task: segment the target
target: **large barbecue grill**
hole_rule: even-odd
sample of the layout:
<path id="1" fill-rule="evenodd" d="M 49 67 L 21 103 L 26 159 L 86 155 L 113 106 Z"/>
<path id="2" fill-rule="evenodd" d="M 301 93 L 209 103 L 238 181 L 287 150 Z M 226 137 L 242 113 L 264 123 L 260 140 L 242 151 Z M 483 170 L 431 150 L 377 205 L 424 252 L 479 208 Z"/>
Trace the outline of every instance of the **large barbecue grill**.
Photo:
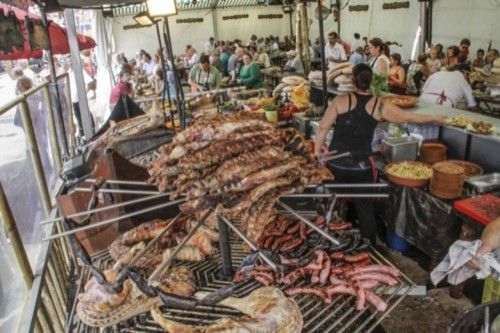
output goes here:
<path id="1" fill-rule="evenodd" d="M 387 310 L 382 313 L 375 312 L 372 307 L 367 307 L 361 311 L 355 311 L 356 298 L 348 295 L 336 295 L 332 300 L 332 304 L 324 304 L 322 300 L 314 296 L 305 294 L 293 296 L 302 313 L 304 322 L 303 332 L 370 332 L 399 304 L 415 285 L 406 275 L 400 275 L 399 284 L 395 287 L 380 286 L 375 292 L 388 304 Z M 208 306 L 198 305 L 193 309 L 187 310 L 163 307 L 161 309 L 164 316 L 169 319 L 194 326 L 203 326 L 225 317 L 237 318 L 243 314 L 236 310 L 222 306 Z M 229 286 L 231 281 L 223 277 L 223 262 L 228 259 L 223 258 L 222 252 L 218 252 L 203 262 L 195 263 L 181 263 L 194 271 L 198 290 L 213 292 L 221 288 Z M 74 311 L 75 305 L 69 317 L 71 321 L 68 326 L 69 331 L 81 333 L 92 332 L 163 332 L 162 328 L 154 322 L 148 312 L 114 326 L 102 330 L 87 326 L 80 321 Z M 232 270 L 235 272 L 248 253 L 243 250 L 243 240 L 232 237 L 229 243 Z M 110 268 L 114 262 L 107 250 L 94 254 L 92 259 L 95 267 L 104 270 Z M 252 279 L 236 287 L 232 297 L 244 297 L 256 289 L 260 288 L 261 284 Z M 370 253 L 373 263 L 391 265 L 389 261 L 374 249 L 370 247 Z M 81 274 L 79 286 L 84 286 L 89 276 L 88 270 L 84 269 Z M 292 285 L 292 287 L 306 284 L 305 279 L 301 279 Z M 280 287 L 286 289 L 291 285 Z M 231 236 L 235 236 L 233 232 Z"/>

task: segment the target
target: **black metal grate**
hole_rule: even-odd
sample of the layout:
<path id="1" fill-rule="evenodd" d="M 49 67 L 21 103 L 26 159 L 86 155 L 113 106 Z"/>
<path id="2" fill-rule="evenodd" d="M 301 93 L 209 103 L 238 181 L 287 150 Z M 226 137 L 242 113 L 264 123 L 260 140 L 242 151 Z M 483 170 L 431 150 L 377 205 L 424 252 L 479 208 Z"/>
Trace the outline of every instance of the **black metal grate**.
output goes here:
<path id="1" fill-rule="evenodd" d="M 379 295 L 388 305 L 388 309 L 383 313 L 378 313 L 369 307 L 359 312 L 355 310 L 355 303 L 356 299 L 352 296 L 336 296 L 330 305 L 325 305 L 318 297 L 307 295 L 298 295 L 293 297 L 302 311 L 304 322 L 303 332 L 370 332 L 398 305 L 409 292 L 414 284 L 408 277 L 402 276 L 400 283 L 394 290 L 384 286 L 376 290 Z M 230 308 L 219 306 L 198 306 L 192 310 L 184 310 L 161 308 L 164 316 L 172 320 L 195 326 L 208 325 L 218 319 L 229 317 L 235 318 L 243 315 L 238 311 Z M 102 329 L 93 328 L 81 323 L 74 313 L 70 332 L 87 333 L 109 332 L 134 333 L 164 332 L 152 319 L 148 312 L 113 327 Z M 218 276 L 221 268 L 221 257 L 218 253 L 202 263 L 189 263 L 184 265 L 193 270 L 199 290 L 206 291 L 212 291 L 228 285 L 230 281 L 225 281 Z M 243 251 L 241 242 L 234 240 L 230 242 L 234 269 L 236 269 L 247 254 Z M 106 250 L 93 256 L 94 265 L 102 269 L 107 269 L 113 265 L 113 261 Z M 242 298 L 261 286 L 252 280 L 239 286 L 233 296 Z M 372 248 L 372 260 L 378 263 L 391 264 Z M 82 278 L 86 282 L 87 273 L 83 272 Z M 305 280 L 298 283 L 304 284 Z"/>

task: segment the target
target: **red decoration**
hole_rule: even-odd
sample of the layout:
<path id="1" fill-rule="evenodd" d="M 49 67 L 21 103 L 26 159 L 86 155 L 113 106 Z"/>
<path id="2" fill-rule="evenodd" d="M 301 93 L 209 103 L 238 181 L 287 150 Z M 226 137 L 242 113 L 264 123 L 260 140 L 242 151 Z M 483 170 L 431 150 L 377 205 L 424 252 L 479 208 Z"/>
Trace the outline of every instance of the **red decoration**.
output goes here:
<path id="1" fill-rule="evenodd" d="M 41 50 L 32 50 L 30 47 L 28 35 L 26 30 L 25 19 L 26 16 L 33 20 L 41 20 L 41 18 L 35 15 L 17 8 L 4 4 L 0 4 L 0 9 L 4 11 L 4 13 L 13 12 L 19 21 L 21 28 L 21 32 L 24 36 L 25 39 L 24 44 L 24 50 L 13 50 L 13 52 L 7 53 L 0 53 L 0 60 L 14 60 L 18 59 L 41 58 L 43 51 Z M 53 54 L 66 54 L 70 52 L 67 34 L 67 30 L 49 20 L 49 33 L 51 40 L 51 47 Z M 92 38 L 78 33 L 78 42 L 80 50 L 90 49 L 96 46 L 95 42 Z"/>

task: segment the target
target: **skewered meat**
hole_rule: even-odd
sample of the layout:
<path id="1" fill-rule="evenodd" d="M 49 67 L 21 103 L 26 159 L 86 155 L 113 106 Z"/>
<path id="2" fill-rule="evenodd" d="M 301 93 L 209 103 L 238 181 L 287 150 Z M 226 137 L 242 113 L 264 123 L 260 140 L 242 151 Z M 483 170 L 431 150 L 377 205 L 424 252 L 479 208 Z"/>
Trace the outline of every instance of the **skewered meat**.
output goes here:
<path id="1" fill-rule="evenodd" d="M 275 126 L 262 120 L 254 120 L 250 119 L 243 122 L 229 122 L 218 124 L 208 123 L 204 126 L 193 126 L 177 134 L 172 142 L 176 145 L 194 141 L 208 141 L 222 139 L 225 135 L 239 131 L 244 131 L 247 129 L 261 128 L 262 129 L 271 129 Z"/>
<path id="2" fill-rule="evenodd" d="M 91 149 L 95 149 L 100 147 L 105 148 L 109 148 L 120 142 L 130 139 L 156 128 L 165 127 L 165 114 L 162 112 L 154 112 L 121 121 L 109 128 L 107 131 L 91 144 Z"/>
<path id="3" fill-rule="evenodd" d="M 150 183 L 157 185 L 160 191 L 173 190 L 172 198 L 184 194 L 188 201 L 179 207 L 184 212 L 196 213 L 218 205 L 219 212 L 232 218 L 241 218 L 243 230 L 251 240 L 257 241 L 274 212 L 272 207 L 280 195 L 303 190 L 303 186 L 309 183 L 315 183 L 334 178 L 327 169 L 319 166 L 312 154 L 311 147 L 302 135 L 293 129 L 280 130 L 251 114 L 243 113 L 227 116 L 201 116 L 190 128 L 178 133 L 171 144 L 165 146 L 160 150 L 164 156 L 149 169 Z M 298 246 L 298 242 L 283 238 L 270 245 L 276 248 L 286 245 L 288 249 Z"/>
<path id="4" fill-rule="evenodd" d="M 185 218 L 179 218 L 174 226 L 169 229 L 156 244 L 134 264 L 134 267 L 142 268 L 151 271 L 161 262 L 165 252 L 170 253 L 171 249 L 175 248 L 180 241 L 192 228 L 196 222 Z M 128 231 L 116 239 L 109 247 L 109 253 L 114 260 L 118 260 L 122 259 L 124 255 L 128 254 L 133 247 L 142 242 L 148 242 L 161 233 L 171 220 L 155 220 L 155 221 L 144 223 L 135 228 Z M 207 227 L 201 226 L 188 242 L 189 249 L 184 250 L 176 256 L 178 260 L 195 261 L 203 261 L 205 257 L 213 254 L 215 250 L 211 242 L 218 242 L 218 234 Z"/>
<path id="5" fill-rule="evenodd" d="M 78 303 L 76 309 L 77 314 L 82 321 L 89 326 L 102 327 L 107 327 L 140 314 L 148 311 L 162 304 L 160 297 L 149 297 L 141 292 L 137 286 L 128 278 L 123 282 L 122 290 L 118 293 L 110 294 L 102 287 L 93 276 L 84 286 L 84 292 L 78 295 Z M 181 296 L 190 296 L 195 292 L 194 276 L 190 270 L 185 267 L 180 266 L 168 270 L 159 277 L 158 281 L 158 286 L 162 291 Z M 104 272 L 107 281 L 111 283 L 116 281 L 119 263 L 119 261 L 113 268 Z M 136 251 L 141 248 L 137 246 L 131 251 Z M 126 257 L 130 258 L 130 254 Z"/>
<path id="6" fill-rule="evenodd" d="M 234 319 L 224 318 L 206 327 L 197 328 L 190 326 L 181 324 L 163 317 L 158 309 L 154 309 L 152 312 L 153 319 L 164 329 L 168 332 L 183 333 L 207 333 L 211 332 L 228 333 L 272 332 L 281 333 L 298 333 L 302 331 L 303 323 L 302 315 L 298 306 L 294 300 L 286 297 L 281 290 L 271 287 L 264 287 L 256 290 L 246 297 L 240 298 L 236 298 L 230 297 L 219 303 L 219 305 L 227 306 L 238 310 L 250 317 Z M 205 293 L 197 293 L 196 297 L 202 299 L 205 295 Z"/>

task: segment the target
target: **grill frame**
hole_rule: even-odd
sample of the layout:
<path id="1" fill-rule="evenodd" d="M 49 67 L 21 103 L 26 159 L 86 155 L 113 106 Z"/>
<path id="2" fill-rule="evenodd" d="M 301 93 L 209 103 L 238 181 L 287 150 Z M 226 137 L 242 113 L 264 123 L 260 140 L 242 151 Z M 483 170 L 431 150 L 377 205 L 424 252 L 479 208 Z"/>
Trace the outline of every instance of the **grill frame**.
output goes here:
<path id="1" fill-rule="evenodd" d="M 332 304 L 326 305 L 316 296 L 300 294 L 292 297 L 297 303 L 303 315 L 304 323 L 303 332 L 372 332 L 382 321 L 409 293 L 415 285 L 406 275 L 402 274 L 398 279 L 401 283 L 393 290 L 388 287 L 378 287 L 375 292 L 388 304 L 387 310 L 383 313 L 376 312 L 371 305 L 360 311 L 356 311 L 354 306 L 356 301 L 355 296 L 337 295 L 332 298 Z M 101 329 L 88 326 L 81 322 L 75 313 L 75 303 L 69 316 L 73 320 L 67 328 L 69 332 L 87 333 L 102 332 L 139 333 L 162 332 L 164 331 L 153 321 L 149 313 L 142 314 L 112 327 Z M 236 318 L 243 315 L 239 311 L 221 306 L 198 306 L 192 310 L 169 309 L 161 308 L 163 315 L 169 319 L 192 325 L 205 325 L 225 316 Z M 218 252 L 202 263 L 190 263 L 185 265 L 193 270 L 199 291 L 214 291 L 218 288 L 226 286 L 231 282 L 218 278 L 221 270 L 222 253 Z M 246 254 L 243 250 L 241 240 L 231 240 L 232 267 L 236 270 Z M 95 266 L 102 270 L 110 268 L 114 263 L 106 249 L 94 255 L 92 259 Z M 233 297 L 243 297 L 262 286 L 253 279 L 237 287 Z M 380 253 L 371 246 L 370 251 L 371 257 L 374 262 L 394 266 Z M 82 290 L 89 276 L 88 269 L 84 268 L 80 276 L 80 285 Z M 307 283 L 302 279 L 296 285 Z M 283 290 L 291 286 L 280 286 Z M 383 294 L 389 290 L 389 294 Z"/>

